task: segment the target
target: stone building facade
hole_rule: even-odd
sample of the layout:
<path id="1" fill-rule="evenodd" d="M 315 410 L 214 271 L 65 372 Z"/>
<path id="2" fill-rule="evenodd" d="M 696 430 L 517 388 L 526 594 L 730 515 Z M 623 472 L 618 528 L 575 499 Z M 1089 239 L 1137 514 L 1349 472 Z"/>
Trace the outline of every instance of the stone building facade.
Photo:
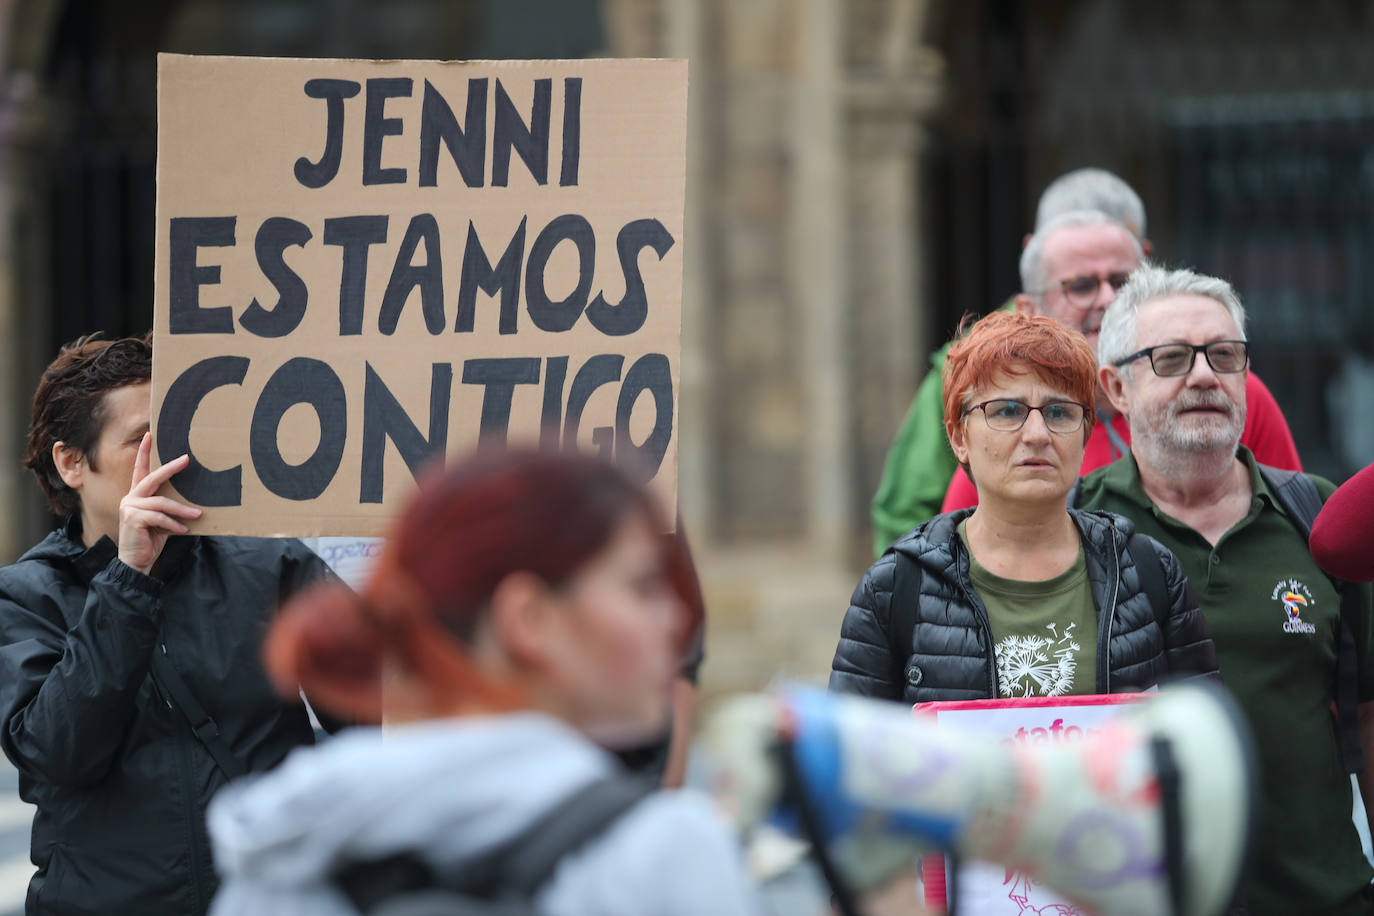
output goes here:
<path id="1" fill-rule="evenodd" d="M 699 555 L 711 615 L 707 688 L 757 687 L 777 674 L 823 679 L 849 592 L 869 557 L 868 507 L 888 444 L 932 349 L 950 333 L 962 312 L 984 312 L 1016 290 L 1016 258 L 1040 188 L 1063 170 L 1092 163 L 1117 171 L 1143 193 L 1157 253 L 1229 277 L 1252 305 L 1255 361 L 1285 408 L 1309 466 L 1338 478 L 1374 454 L 1374 426 L 1356 407 L 1374 395 L 1374 271 L 1365 266 L 1374 231 L 1373 7 L 1341 0 L 1139 4 L 1110 0 L 530 0 L 0 0 L 0 512 L 0 561 L 14 557 L 51 523 L 18 463 L 33 383 L 59 342 L 84 331 L 141 332 L 151 321 L 155 52 L 437 58 L 611 56 L 683 56 L 691 65 L 679 491 L 683 516 Z"/>
<path id="2" fill-rule="evenodd" d="M 920 121 L 939 98 L 940 58 L 919 43 L 926 3 L 915 0 L 703 0 L 605 0 L 595 8 L 605 53 L 615 56 L 673 56 L 691 59 L 691 137 L 680 434 L 682 511 L 698 552 L 711 603 L 709 683 L 720 689 L 755 686 L 776 670 L 821 677 L 847 592 L 867 550 L 866 505 L 883 448 L 915 379 L 912 352 L 925 346 L 912 305 L 921 277 L 915 158 L 920 146 Z M 296 4 L 203 2 L 92 5 L 81 14 L 59 0 L 10 0 L 0 5 L 5 34 L 0 125 L 0 340 L 7 357 L 0 379 L 0 509 L 14 522 L 0 530 L 0 557 L 13 558 L 50 524 L 24 474 L 16 470 L 33 383 L 58 341 L 126 315 L 117 334 L 146 328 L 151 264 L 117 263 L 132 247 L 119 239 L 129 208 L 147 207 L 149 187 L 130 188 L 149 169 L 154 139 L 149 61 L 157 49 L 215 52 L 459 57 L 477 49 L 465 36 L 484 15 L 490 41 L 493 4 L 372 4 L 334 0 L 313 34 Z M 552 56 L 558 48 L 515 44 L 501 50 L 516 56 Z M 124 218 L 92 202 L 71 209 L 78 194 L 104 194 Z M 114 180 L 93 155 L 129 163 Z M 392 42 L 357 35 L 388 28 L 396 33 Z M 76 236 L 54 223 L 79 219 Z"/>

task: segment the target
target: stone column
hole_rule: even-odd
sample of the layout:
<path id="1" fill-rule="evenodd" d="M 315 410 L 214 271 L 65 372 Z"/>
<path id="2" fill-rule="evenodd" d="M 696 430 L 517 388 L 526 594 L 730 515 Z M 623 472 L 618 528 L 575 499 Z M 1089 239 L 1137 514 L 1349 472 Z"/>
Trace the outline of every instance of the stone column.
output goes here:
<path id="1" fill-rule="evenodd" d="M 51 306 L 45 273 L 49 265 L 47 207 L 48 199 L 42 164 L 51 106 L 44 99 L 39 75 L 61 4 L 54 0 L 0 0 L 0 135 L 0 366 L 0 519 L 0 564 L 11 562 L 43 535 L 51 522 L 31 475 L 21 465 L 33 391 L 42 369 L 53 354 L 47 352 L 48 318 Z"/>
<path id="2" fill-rule="evenodd" d="M 869 500 L 875 491 L 886 452 L 927 364 L 927 353 L 941 342 L 929 334 L 921 217 L 920 158 L 925 139 L 921 121 L 931 113 L 941 96 L 943 62 L 938 53 L 919 43 L 929 9 L 926 0 L 871 0 L 850 20 L 846 90 L 848 141 L 846 150 L 848 215 L 849 297 L 854 329 L 850 342 L 852 368 L 851 433 L 855 441 L 854 485 L 861 498 L 855 521 L 863 536 L 855 546 L 861 557 L 868 557 Z"/>
<path id="3" fill-rule="evenodd" d="M 850 480 L 853 446 L 847 414 L 851 407 L 847 341 L 852 335 L 845 255 L 846 220 L 844 110 L 842 59 L 843 20 L 840 0 L 803 0 L 795 26 L 797 34 L 796 71 L 791 94 L 790 152 L 795 164 L 790 176 L 788 243 L 791 267 L 788 279 L 795 318 L 801 325 L 801 386 L 805 421 L 804 492 L 807 542 L 821 558 L 840 558 L 853 520 Z"/>
<path id="4" fill-rule="evenodd" d="M 710 317 L 707 290 L 709 268 L 705 254 L 704 183 L 708 179 L 704 161 L 708 130 L 706 103 L 712 82 L 702 39 L 702 11 L 699 2 L 675 2 L 666 4 L 664 28 L 664 54 L 689 60 L 689 90 L 684 238 L 684 276 L 680 391 L 679 396 L 679 509 L 687 530 L 695 538 L 715 529 L 712 495 L 715 491 L 710 457 L 717 446 L 710 417 L 710 355 L 706 330 Z"/>
<path id="5" fill-rule="evenodd" d="M 918 182 L 919 118 L 934 96 L 919 46 L 926 0 L 604 0 L 614 54 L 654 53 L 691 60 L 679 477 L 684 518 L 694 534 L 710 614 L 705 691 L 756 689 L 778 675 L 823 683 L 835 645 L 838 621 L 870 545 L 866 521 L 870 482 L 912 388 L 928 342 L 920 340 Z M 660 40 L 646 39 L 655 8 L 659 13 Z"/>

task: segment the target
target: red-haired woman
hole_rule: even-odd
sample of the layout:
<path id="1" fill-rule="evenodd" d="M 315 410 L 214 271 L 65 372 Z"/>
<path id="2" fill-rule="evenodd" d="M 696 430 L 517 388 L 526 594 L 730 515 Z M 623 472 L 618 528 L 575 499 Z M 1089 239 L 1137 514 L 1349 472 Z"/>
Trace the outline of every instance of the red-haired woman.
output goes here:
<path id="1" fill-rule="evenodd" d="M 369 723 L 388 717 L 385 741 L 375 729 L 357 729 L 289 761 L 264 779 L 228 787 L 213 803 L 208 819 L 224 884 L 212 913 L 263 916 L 352 914 L 377 885 L 358 876 L 385 876 L 396 861 L 438 877 L 494 867 L 490 853 L 524 834 L 594 783 L 615 777 L 619 765 L 602 747 L 631 746 L 662 733 L 682 644 L 695 625 L 679 580 L 684 557 L 647 494 L 612 468 L 588 458 L 530 453 L 475 457 L 428 481 L 402 513 L 368 583 L 358 595 L 340 587 L 322 587 L 287 604 L 266 638 L 266 668 L 280 689 L 294 696 L 299 684 L 318 705 Z M 639 800 L 563 862 L 535 896 L 538 912 L 551 914 L 742 913 L 754 911 L 733 837 L 700 795 L 671 791 Z"/>
<path id="2" fill-rule="evenodd" d="M 1075 485 L 1095 415 L 1096 361 L 1082 335 L 1048 319 L 1000 311 L 980 321 L 951 348 L 944 370 L 946 429 L 955 456 L 978 487 L 978 507 L 937 516 L 894 543 L 865 574 L 850 600 L 832 667 L 830 689 L 915 702 L 1140 691 L 1171 677 L 1216 673 L 1215 649 L 1177 558 L 1118 515 L 1066 509 L 1066 499 Z"/>

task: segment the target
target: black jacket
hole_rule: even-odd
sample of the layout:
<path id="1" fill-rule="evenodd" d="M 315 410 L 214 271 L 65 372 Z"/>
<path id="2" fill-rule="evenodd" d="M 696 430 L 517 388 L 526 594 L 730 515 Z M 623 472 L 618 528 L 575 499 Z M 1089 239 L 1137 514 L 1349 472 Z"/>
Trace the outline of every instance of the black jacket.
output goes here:
<path id="1" fill-rule="evenodd" d="M 916 702 L 980 699 L 998 697 L 994 644 L 985 606 L 974 592 L 969 571 L 969 554 L 957 532 L 958 523 L 972 513 L 971 508 L 935 517 L 898 540 L 868 569 L 854 592 L 844 618 L 829 683 L 831 690 Z M 1215 648 L 1177 557 L 1152 540 L 1164 565 L 1164 578 L 1170 601 L 1165 632 L 1161 631 L 1140 579 L 1126 544 L 1135 528 L 1128 519 L 1105 512 L 1069 510 L 1082 535 L 1088 577 L 1098 614 L 1096 693 L 1140 691 L 1171 677 L 1217 673 Z M 896 553 L 910 556 L 920 568 L 919 604 L 908 652 L 894 652 L 888 636 Z"/>
<path id="2" fill-rule="evenodd" d="M 204 823 L 204 806 L 226 780 L 179 710 L 171 708 L 148 672 L 150 655 L 164 649 L 185 682 L 216 721 L 230 748 L 250 771 L 274 767 L 293 746 L 312 742 L 313 733 L 304 707 L 281 701 L 260 666 L 261 641 L 268 619 L 286 594 L 327 574 L 324 563 L 297 540 L 204 537 L 171 538 L 150 577 L 121 563 L 108 537 L 86 550 L 71 522 L 0 572 L 0 746 L 19 772 L 20 796 L 36 806 L 30 855 L 38 870 L 30 884 L 26 909 L 28 914 L 202 914 L 217 885 Z"/>

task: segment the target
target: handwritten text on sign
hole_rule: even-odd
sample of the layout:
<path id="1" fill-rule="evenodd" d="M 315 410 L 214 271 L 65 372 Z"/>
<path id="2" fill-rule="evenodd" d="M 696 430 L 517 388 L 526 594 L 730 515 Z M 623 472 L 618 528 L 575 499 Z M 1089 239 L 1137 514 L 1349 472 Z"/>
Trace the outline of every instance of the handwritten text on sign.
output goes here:
<path id="1" fill-rule="evenodd" d="M 210 508 L 197 530 L 245 534 L 367 534 L 381 531 L 388 512 L 429 458 L 511 438 L 600 451 L 651 479 L 671 503 L 675 476 L 687 65 L 681 61 L 381 62 L 161 56 L 159 62 L 158 224 L 155 315 L 154 430 L 160 461 L 191 453 L 191 466 L 173 481 L 183 499 Z"/>

